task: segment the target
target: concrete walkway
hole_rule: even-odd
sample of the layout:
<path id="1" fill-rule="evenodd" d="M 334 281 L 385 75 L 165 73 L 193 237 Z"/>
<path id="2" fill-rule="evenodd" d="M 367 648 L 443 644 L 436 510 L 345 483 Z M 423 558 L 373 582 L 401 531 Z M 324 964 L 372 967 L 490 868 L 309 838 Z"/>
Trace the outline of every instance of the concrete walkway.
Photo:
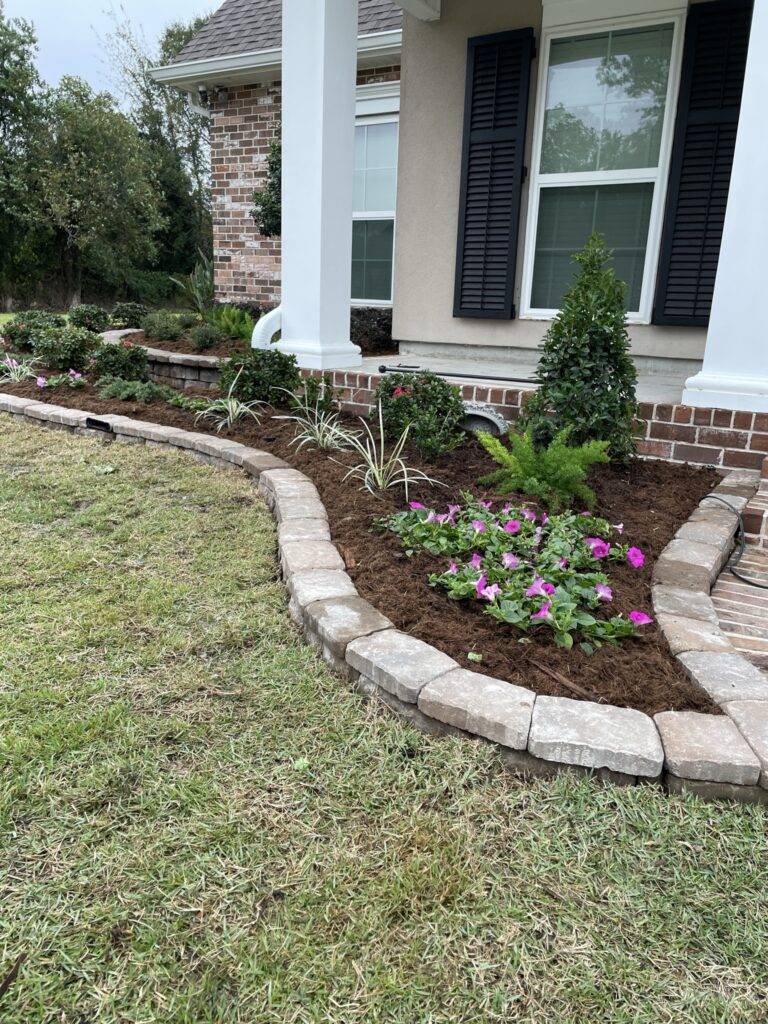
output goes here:
<path id="1" fill-rule="evenodd" d="M 739 579 L 727 569 L 719 577 L 711 595 L 722 629 L 735 648 L 740 651 L 756 665 L 768 670 L 768 591 L 751 586 Z M 737 569 L 744 576 L 768 586 L 768 553 L 752 545 L 748 545 Z"/>

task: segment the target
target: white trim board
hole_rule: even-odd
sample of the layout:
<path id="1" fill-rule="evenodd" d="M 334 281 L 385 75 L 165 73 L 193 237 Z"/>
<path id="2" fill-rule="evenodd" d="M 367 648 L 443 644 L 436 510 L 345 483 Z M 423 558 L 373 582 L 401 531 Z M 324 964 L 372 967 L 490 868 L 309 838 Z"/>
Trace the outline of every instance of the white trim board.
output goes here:
<path id="1" fill-rule="evenodd" d="M 574 25 L 583 26 L 595 21 L 604 22 L 609 20 L 616 24 L 621 24 L 624 19 L 634 19 L 646 15 L 659 16 L 674 15 L 687 10 L 689 0 L 602 0 L 598 3 L 594 0 L 542 0 L 543 12 L 542 30 Z"/>

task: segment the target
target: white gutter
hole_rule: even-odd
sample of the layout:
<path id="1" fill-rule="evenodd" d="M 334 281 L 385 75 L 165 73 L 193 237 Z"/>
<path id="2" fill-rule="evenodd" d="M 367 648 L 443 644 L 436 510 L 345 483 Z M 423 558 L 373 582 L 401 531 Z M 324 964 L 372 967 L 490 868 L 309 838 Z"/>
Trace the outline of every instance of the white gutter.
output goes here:
<path id="1" fill-rule="evenodd" d="M 280 78 L 282 59 L 281 47 L 266 50 L 254 51 L 182 62 L 151 69 L 150 74 L 155 81 L 180 88 L 185 91 L 195 91 L 201 86 L 212 88 L 234 84 L 253 84 L 266 77 Z M 402 30 L 397 30 L 363 35 L 358 37 L 358 61 L 361 66 L 373 66 L 377 63 L 399 57 L 401 52 Z"/>

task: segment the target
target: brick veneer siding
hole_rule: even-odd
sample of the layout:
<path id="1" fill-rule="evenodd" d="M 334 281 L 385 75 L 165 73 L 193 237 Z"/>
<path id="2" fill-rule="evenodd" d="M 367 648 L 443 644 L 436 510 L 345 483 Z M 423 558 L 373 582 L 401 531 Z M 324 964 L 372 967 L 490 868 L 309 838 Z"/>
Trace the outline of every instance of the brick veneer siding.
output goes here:
<path id="1" fill-rule="evenodd" d="M 255 302 L 265 306 L 275 306 L 280 300 L 280 240 L 261 237 L 250 214 L 253 192 L 263 184 L 266 168 L 266 159 L 270 143 L 279 137 L 281 110 L 281 89 L 279 81 L 262 85 L 231 88 L 226 103 L 214 101 L 211 108 L 211 153 L 216 297 L 220 301 Z M 358 85 L 400 80 L 399 65 L 362 70 L 358 76 Z"/>

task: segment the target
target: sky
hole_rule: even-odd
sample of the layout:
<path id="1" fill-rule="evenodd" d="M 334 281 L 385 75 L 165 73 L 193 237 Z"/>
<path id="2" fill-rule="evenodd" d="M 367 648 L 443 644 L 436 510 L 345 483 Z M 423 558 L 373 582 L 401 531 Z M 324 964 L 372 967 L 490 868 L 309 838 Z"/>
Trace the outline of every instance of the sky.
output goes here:
<path id="1" fill-rule="evenodd" d="M 120 12 L 121 0 L 5 0 L 5 12 L 8 17 L 22 17 L 34 24 L 39 44 L 38 66 L 42 77 L 51 84 L 57 84 L 62 75 L 74 75 L 86 79 L 95 89 L 107 89 L 114 85 L 114 79 L 107 68 L 99 39 L 111 31 L 114 23 L 110 16 L 110 10 Z M 208 13 L 220 5 L 219 0 L 123 0 L 122 6 L 135 28 L 142 30 L 145 38 L 153 47 L 166 25 L 175 20 L 188 20 L 197 15 Z"/>

